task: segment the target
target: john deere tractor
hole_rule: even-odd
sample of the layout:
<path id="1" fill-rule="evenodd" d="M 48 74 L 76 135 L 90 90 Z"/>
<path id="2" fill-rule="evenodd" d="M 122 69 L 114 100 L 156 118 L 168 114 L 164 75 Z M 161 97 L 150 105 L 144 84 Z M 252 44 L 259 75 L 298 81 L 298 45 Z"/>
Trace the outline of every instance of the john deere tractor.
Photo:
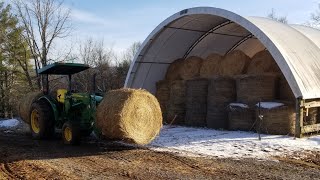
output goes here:
<path id="1" fill-rule="evenodd" d="M 40 139 L 49 138 L 54 135 L 56 131 L 61 131 L 63 140 L 65 144 L 79 144 L 81 136 L 88 136 L 95 128 L 95 122 L 96 106 L 102 100 L 102 96 L 98 96 L 94 91 L 91 93 L 76 93 L 72 91 L 71 83 L 72 75 L 88 69 L 90 67 L 84 64 L 70 63 L 55 63 L 38 70 L 42 77 L 43 87 L 43 95 L 32 104 L 30 112 L 30 127 L 32 135 L 35 139 Z M 68 89 L 58 89 L 56 92 L 56 96 L 49 95 L 50 89 L 48 79 L 48 75 L 63 75 L 68 76 L 69 82 Z"/>

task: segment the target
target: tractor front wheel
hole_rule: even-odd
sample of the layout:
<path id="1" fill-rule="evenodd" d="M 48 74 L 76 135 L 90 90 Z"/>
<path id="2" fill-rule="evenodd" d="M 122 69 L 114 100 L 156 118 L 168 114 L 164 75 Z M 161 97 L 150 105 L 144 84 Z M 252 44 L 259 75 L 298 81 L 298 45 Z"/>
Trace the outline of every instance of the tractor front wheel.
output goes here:
<path id="1" fill-rule="evenodd" d="M 50 105 L 44 100 L 41 100 L 34 102 L 31 107 L 30 116 L 30 128 L 32 135 L 33 139 L 43 139 L 52 137 L 54 134 L 54 122 L 53 113 Z"/>
<path id="2" fill-rule="evenodd" d="M 74 123 L 67 121 L 68 122 L 64 123 L 62 130 L 62 135 L 64 143 L 70 145 L 78 145 L 80 142 L 80 130 L 79 126 Z"/>

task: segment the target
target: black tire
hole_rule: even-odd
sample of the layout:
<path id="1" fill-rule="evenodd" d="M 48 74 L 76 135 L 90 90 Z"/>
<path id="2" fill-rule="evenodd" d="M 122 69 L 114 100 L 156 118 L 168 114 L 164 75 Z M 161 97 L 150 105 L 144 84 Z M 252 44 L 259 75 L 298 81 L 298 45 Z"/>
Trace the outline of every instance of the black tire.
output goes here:
<path id="1" fill-rule="evenodd" d="M 32 136 L 35 139 L 43 139 L 52 138 L 54 134 L 54 116 L 53 111 L 49 103 L 45 100 L 41 100 L 34 102 L 31 107 L 30 114 L 30 128 Z M 37 124 L 37 128 L 35 128 L 34 122 L 37 121 L 36 126 Z M 35 113 L 34 116 L 32 113 Z"/>
<path id="2" fill-rule="evenodd" d="M 69 121 L 68 121 L 63 125 L 62 130 L 62 136 L 64 144 L 73 145 L 79 145 L 80 143 L 81 138 L 81 134 L 79 125 L 76 124 Z"/>

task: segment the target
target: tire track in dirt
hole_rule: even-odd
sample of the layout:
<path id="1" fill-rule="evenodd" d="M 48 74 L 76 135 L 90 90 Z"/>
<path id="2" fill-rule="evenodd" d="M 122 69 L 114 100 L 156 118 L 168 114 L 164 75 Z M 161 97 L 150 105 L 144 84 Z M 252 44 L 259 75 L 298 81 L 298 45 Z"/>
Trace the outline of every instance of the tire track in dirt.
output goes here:
<path id="1" fill-rule="evenodd" d="M 7 163 L 2 163 L 0 167 L 1 167 L 0 170 L 1 170 L 0 174 L 2 171 L 2 176 L 3 174 L 4 178 L 13 179 L 20 178 L 18 177 L 15 175 L 14 175 L 9 166 Z"/>

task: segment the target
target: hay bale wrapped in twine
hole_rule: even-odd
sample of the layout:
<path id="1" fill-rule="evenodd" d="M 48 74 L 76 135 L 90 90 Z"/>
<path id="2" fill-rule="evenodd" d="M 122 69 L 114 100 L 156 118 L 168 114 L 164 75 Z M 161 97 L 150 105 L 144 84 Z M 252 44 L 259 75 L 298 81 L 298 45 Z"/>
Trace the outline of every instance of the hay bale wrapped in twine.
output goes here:
<path id="1" fill-rule="evenodd" d="M 214 53 L 212 53 L 204 60 L 200 69 L 200 77 L 205 78 L 209 78 L 213 76 L 219 75 L 220 71 L 220 64 L 222 61 L 223 57 L 218 54 Z"/>
<path id="2" fill-rule="evenodd" d="M 186 82 L 183 80 L 179 80 L 171 82 L 170 87 L 170 95 L 169 102 L 167 106 L 167 121 L 171 124 L 184 124 L 186 109 Z"/>
<path id="3" fill-rule="evenodd" d="M 206 125 L 207 105 L 208 82 L 208 80 L 204 78 L 200 78 L 198 79 L 188 80 L 186 84 L 187 84 L 186 101 L 186 114 L 185 119 L 186 125 L 192 126 L 195 127 L 205 127 Z"/>
<path id="4" fill-rule="evenodd" d="M 259 104 L 256 105 L 256 118 L 258 119 L 258 123 L 256 128 L 258 131 L 260 126 L 261 128 L 261 132 L 263 133 L 270 134 L 289 135 L 293 135 L 295 132 L 295 120 L 296 116 L 295 109 L 291 106 L 286 105 L 282 103 L 276 102 L 261 102 L 260 105 L 261 106 L 260 111 L 259 110 Z M 262 116 L 263 114 L 263 118 L 261 121 L 259 117 L 259 112 Z"/>
<path id="5" fill-rule="evenodd" d="M 247 104 L 250 106 L 254 106 L 257 102 L 262 101 L 268 101 L 273 100 L 275 99 L 276 89 L 277 76 L 273 74 L 259 74 L 255 75 L 241 75 L 235 76 L 236 81 L 237 93 L 237 101 L 243 103 Z"/>
<path id="6" fill-rule="evenodd" d="M 33 102 L 34 102 L 44 94 L 41 92 L 31 92 L 29 93 L 28 93 L 24 96 L 23 97 L 20 101 L 18 109 L 19 109 L 19 115 L 22 120 L 27 123 L 30 124 L 30 116 L 31 106 Z"/>
<path id="7" fill-rule="evenodd" d="M 252 59 L 249 65 L 247 70 L 247 74 L 256 74 L 273 73 L 281 73 L 281 71 L 270 53 L 266 49 L 255 54 Z"/>
<path id="8" fill-rule="evenodd" d="M 250 108 L 248 105 L 240 103 L 230 103 L 229 106 L 229 114 L 228 129 L 231 130 L 237 130 L 250 131 L 254 129 L 255 115 L 255 110 Z"/>
<path id="9" fill-rule="evenodd" d="M 118 140 L 122 140 L 129 143 L 141 144 L 142 145 L 150 143 L 159 133 L 162 126 L 162 118 L 161 109 L 159 104 L 156 98 L 150 93 L 144 90 L 138 89 L 119 89 L 107 92 L 102 101 L 97 108 L 97 126 L 101 129 L 102 133 L 106 138 L 111 139 Z"/>
<path id="10" fill-rule="evenodd" d="M 243 74 L 247 71 L 247 68 L 251 60 L 249 56 L 248 56 L 244 53 L 242 51 L 236 50 L 237 51 L 233 51 L 226 55 L 224 57 L 220 65 L 220 75 L 225 76 L 232 76 L 236 75 Z"/>
<path id="11" fill-rule="evenodd" d="M 159 102 L 162 112 L 164 122 L 168 122 L 166 121 L 167 113 L 167 106 L 170 96 L 170 85 L 169 81 L 163 80 L 156 82 L 156 93 L 155 95 Z"/>
<path id="12" fill-rule="evenodd" d="M 172 62 L 169 66 L 166 73 L 165 79 L 169 81 L 179 80 L 183 79 L 181 77 L 181 73 L 180 73 L 182 66 L 184 62 L 184 59 L 180 58 L 181 59 L 178 59 Z"/>
<path id="13" fill-rule="evenodd" d="M 191 56 L 187 58 L 182 65 L 181 70 L 180 68 L 181 78 L 184 80 L 188 80 L 199 77 L 200 75 L 200 70 L 203 60 L 202 58 L 194 56 Z"/>
<path id="14" fill-rule="evenodd" d="M 209 79 L 208 89 L 207 104 L 207 118 L 206 116 L 207 127 L 211 128 L 220 129 L 227 129 L 228 125 L 228 107 L 229 103 L 234 102 L 236 98 L 236 88 L 234 79 L 229 77 L 216 76 L 211 79 Z"/>

